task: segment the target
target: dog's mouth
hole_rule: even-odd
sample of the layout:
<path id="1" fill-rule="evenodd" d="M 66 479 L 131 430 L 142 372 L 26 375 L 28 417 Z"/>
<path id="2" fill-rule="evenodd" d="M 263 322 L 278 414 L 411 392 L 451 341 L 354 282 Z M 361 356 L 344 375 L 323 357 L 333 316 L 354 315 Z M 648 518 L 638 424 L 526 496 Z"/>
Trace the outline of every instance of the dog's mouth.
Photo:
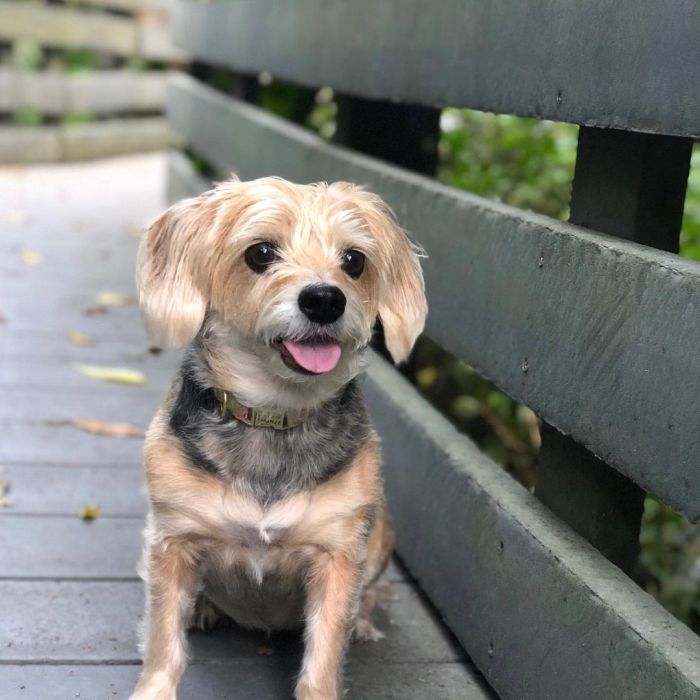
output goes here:
<path id="1" fill-rule="evenodd" d="M 318 375 L 330 372 L 337 366 L 341 356 L 342 349 L 340 343 L 332 339 L 321 337 L 317 337 L 298 341 L 280 339 L 275 344 L 285 365 L 296 372 L 309 375 Z"/>

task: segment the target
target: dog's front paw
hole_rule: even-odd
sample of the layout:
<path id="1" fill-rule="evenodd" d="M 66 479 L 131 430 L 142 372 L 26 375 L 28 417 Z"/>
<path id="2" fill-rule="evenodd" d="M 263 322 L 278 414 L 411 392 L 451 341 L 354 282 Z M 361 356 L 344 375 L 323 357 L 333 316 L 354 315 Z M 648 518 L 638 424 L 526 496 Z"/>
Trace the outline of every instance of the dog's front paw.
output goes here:
<path id="1" fill-rule="evenodd" d="M 302 677 L 299 680 L 295 689 L 295 700 L 340 700 L 341 694 L 337 688 L 333 688 L 314 686 Z"/>
<path id="2" fill-rule="evenodd" d="M 167 679 L 163 678 L 162 674 L 154 674 L 153 676 L 141 678 L 136 688 L 128 700 L 176 700 L 176 689 Z"/>

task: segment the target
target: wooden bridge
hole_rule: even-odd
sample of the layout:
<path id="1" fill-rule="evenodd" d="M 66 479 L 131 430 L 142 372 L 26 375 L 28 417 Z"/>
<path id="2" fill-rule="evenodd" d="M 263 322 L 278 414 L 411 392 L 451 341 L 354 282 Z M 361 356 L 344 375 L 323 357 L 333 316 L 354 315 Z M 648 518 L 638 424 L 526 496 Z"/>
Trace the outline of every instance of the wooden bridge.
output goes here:
<path id="1" fill-rule="evenodd" d="M 85 166 L 3 171 L 2 302 L 2 478 L 10 482 L 12 505 L 0 515 L 0 586 L 5 610 L 0 626 L 0 689 L 8 698 L 125 697 L 138 672 L 135 629 L 143 598 L 134 574 L 144 502 L 140 488 L 139 441 L 83 433 L 71 423 L 81 417 L 146 424 L 177 358 L 149 355 L 133 304 L 95 311 L 96 296 L 102 289 L 130 293 L 135 239 L 128 232 L 146 220 L 169 200 L 202 191 L 210 182 L 195 171 L 190 153 L 207 162 L 214 178 L 234 170 L 246 179 L 273 173 L 299 182 L 342 179 L 363 183 L 384 197 L 429 255 L 424 264 L 431 310 L 426 334 L 543 417 L 543 440 L 534 495 L 522 488 L 422 399 L 415 388 L 377 356 L 364 383 L 384 443 L 386 488 L 397 531 L 398 557 L 380 619 L 388 639 L 351 650 L 347 684 L 350 698 L 700 699 L 700 640 L 628 578 L 635 559 L 644 494 L 650 492 L 695 522 L 700 518 L 700 371 L 700 265 L 676 256 L 692 142 L 700 136 L 698 6 L 690 0 L 664 6 L 654 2 L 513 4 L 508 10 L 475 0 L 317 2 L 313 0 L 175 1 L 173 42 L 197 61 L 195 75 L 174 74 L 166 95 L 167 116 L 188 152 Z M 570 223 L 563 223 L 440 186 L 432 177 L 439 110 L 445 104 L 581 124 Z M 258 637 L 231 630 L 193 637 L 194 658 L 181 698 L 285 698 L 298 660 L 298 639 Z M 338 96 L 338 132 L 333 144 L 256 106 L 256 75 L 264 71 L 296 84 L 333 87 Z M 141 368 L 147 379 L 143 387 L 99 384 L 75 370 L 78 363 Z M 210 64 L 235 70 L 234 97 L 204 83 Z M 102 517 L 86 524 L 76 514 L 91 502 L 102 506 Z M 73 329 L 90 335 L 96 345 L 77 348 L 65 339 Z"/>

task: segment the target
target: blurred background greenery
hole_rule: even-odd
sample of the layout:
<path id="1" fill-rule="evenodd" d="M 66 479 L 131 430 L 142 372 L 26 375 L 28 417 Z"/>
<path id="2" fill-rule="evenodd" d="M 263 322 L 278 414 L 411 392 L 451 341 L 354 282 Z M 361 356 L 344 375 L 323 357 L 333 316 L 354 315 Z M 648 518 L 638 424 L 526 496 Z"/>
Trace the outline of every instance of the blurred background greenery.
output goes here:
<path id="1" fill-rule="evenodd" d="M 441 118 L 438 178 L 444 184 L 565 221 L 568 216 L 568 205 L 576 158 L 577 129 L 574 125 L 533 120 L 461 109 L 444 109 Z M 540 444 L 538 419 L 530 409 L 513 401 L 460 360 L 455 359 L 427 339 L 422 339 L 407 372 L 423 394 L 492 458 L 530 490 L 534 488 L 536 459 Z M 693 525 L 651 497 L 647 497 L 641 535 L 641 553 L 636 577 L 639 583 L 679 619 L 700 633 L 700 526 Z M 281 83 L 264 73 L 255 87 L 257 103 L 276 114 L 303 124 L 328 139 L 333 138 L 337 110 L 332 89 L 313 91 Z M 29 70 L 49 69 L 70 72 L 104 68 L 105 57 L 89 50 L 44 51 L 33 41 L 17 41 L 0 52 L 0 62 Z M 681 237 L 681 255 L 700 261 L 700 146 L 694 148 Z M 237 79 L 229 70 L 207 69 L 205 77 L 209 83 L 226 92 L 236 91 Z M 23 109 L 12 116 L 14 123 L 31 126 L 41 123 L 43 115 Z M 78 123 L 94 119 L 94 115 L 81 113 L 62 116 L 64 123 Z M 127 67 L 133 70 L 162 67 L 139 59 L 128 59 Z M 201 170 L 207 171 L 206 163 L 200 162 Z"/>

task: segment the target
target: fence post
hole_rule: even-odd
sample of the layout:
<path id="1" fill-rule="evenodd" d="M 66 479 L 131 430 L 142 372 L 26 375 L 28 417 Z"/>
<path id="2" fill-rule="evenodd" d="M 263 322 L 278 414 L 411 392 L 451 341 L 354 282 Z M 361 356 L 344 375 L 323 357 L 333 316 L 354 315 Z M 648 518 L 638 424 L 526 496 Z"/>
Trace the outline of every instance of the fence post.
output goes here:
<path id="1" fill-rule="evenodd" d="M 581 127 L 571 202 L 571 223 L 672 252 L 677 252 L 693 140 L 686 138 Z M 623 570 L 630 573 L 635 564 L 639 548 L 639 532 L 645 494 L 643 490 L 569 437 L 544 424 L 535 492 L 539 499 Z"/>

